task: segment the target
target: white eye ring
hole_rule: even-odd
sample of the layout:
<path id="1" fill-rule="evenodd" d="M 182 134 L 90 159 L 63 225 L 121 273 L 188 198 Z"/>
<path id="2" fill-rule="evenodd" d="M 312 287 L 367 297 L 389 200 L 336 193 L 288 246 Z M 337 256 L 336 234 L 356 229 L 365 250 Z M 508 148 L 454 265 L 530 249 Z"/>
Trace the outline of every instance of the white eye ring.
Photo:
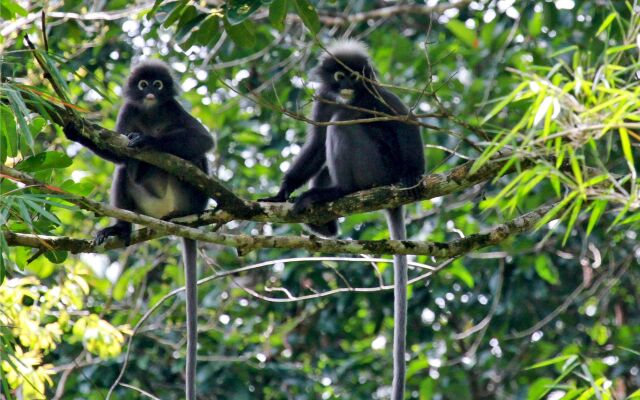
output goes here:
<path id="1" fill-rule="evenodd" d="M 334 77 L 333 75 L 335 81 L 339 81 L 343 79 L 345 76 L 344 72 L 340 71 L 338 71 L 334 73 Z"/>
<path id="2" fill-rule="evenodd" d="M 145 80 L 140 80 L 138 83 L 138 87 L 140 90 L 144 90 L 148 85 L 148 82 Z"/>
<path id="3" fill-rule="evenodd" d="M 156 89 L 161 90 L 163 89 L 163 82 L 159 80 L 155 80 L 153 83 L 153 85 Z"/>

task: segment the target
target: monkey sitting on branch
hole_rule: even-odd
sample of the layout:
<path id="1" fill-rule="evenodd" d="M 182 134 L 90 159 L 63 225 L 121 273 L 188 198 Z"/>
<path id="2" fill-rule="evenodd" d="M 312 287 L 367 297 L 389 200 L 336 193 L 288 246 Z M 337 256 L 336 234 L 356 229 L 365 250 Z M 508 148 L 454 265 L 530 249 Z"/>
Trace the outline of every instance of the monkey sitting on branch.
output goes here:
<path id="1" fill-rule="evenodd" d="M 210 173 L 205 154 L 214 147 L 213 139 L 205 127 L 186 111 L 175 98 L 177 94 L 177 85 L 168 66 L 159 60 L 148 60 L 140 63 L 133 68 L 124 89 L 125 102 L 119 112 L 115 130 L 129 138 L 128 147 L 150 149 L 175 155 L 194 164 L 205 173 Z M 63 129 L 67 138 L 79 142 L 101 157 L 117 164 L 114 174 L 111 189 L 111 204 L 116 207 L 162 219 L 201 213 L 206 207 L 209 198 L 191 185 L 155 166 L 102 149 L 81 134 L 73 123 Z M 184 238 L 182 253 L 186 279 L 187 354 L 186 359 L 186 399 L 195 400 L 195 381 L 197 342 L 197 241 Z M 111 236 L 117 236 L 129 245 L 132 226 L 130 222 L 118 220 L 115 224 L 98 232 L 94 243 L 100 245 Z"/>
<path id="2" fill-rule="evenodd" d="M 310 125 L 308 137 L 299 155 L 285 175 L 278 194 L 261 200 L 269 202 L 286 202 L 293 191 L 310 180 L 310 189 L 302 194 L 295 200 L 294 211 L 299 213 L 318 203 L 334 201 L 356 191 L 384 185 L 400 184 L 406 187 L 413 187 L 418 184 L 425 170 L 424 149 L 420 132 L 414 117 L 398 97 L 378 84 L 372 63 L 365 45 L 358 41 L 342 40 L 328 47 L 327 54 L 323 55 L 313 72 L 321 83 L 313 106 L 311 120 L 322 123 L 333 122 L 337 124 Z M 407 255 L 394 255 L 394 316 L 395 324 L 393 346 L 394 369 L 392 395 L 392 400 L 403 400 L 405 388 L 405 368 L 407 297 Z M 406 239 L 403 207 L 385 210 L 391 239 L 402 240 Z M 326 237 L 336 236 L 338 232 L 337 220 L 333 220 L 321 225 L 307 225 L 313 232 Z M 381 116 L 403 117 L 367 122 L 356 121 Z M 354 121 L 351 125 L 341 122 Z"/>

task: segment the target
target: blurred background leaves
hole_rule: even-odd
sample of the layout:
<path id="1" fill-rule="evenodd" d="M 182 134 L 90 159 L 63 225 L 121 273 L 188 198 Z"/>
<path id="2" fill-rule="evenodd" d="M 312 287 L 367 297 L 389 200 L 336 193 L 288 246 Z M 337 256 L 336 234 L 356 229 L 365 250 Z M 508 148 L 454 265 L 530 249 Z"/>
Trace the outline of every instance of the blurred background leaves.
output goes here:
<path id="1" fill-rule="evenodd" d="M 40 2 L 4 0 L 0 4 L 0 161 L 52 185 L 107 203 L 112 165 L 66 139 L 55 122 L 56 107 L 72 106 L 86 118 L 112 130 L 121 100 L 123 83 L 132 63 L 143 57 L 160 57 L 173 66 L 182 88 L 181 100 L 215 134 L 218 145 L 211 158 L 214 174 L 241 196 L 252 200 L 273 193 L 305 137 L 305 123 L 283 115 L 283 109 L 308 116 L 314 88 L 308 73 L 329 40 L 346 36 L 366 41 L 381 79 L 435 129 L 423 129 L 429 173 L 443 172 L 471 158 L 478 168 L 491 157 L 504 157 L 513 171 L 460 193 L 408 206 L 409 236 L 415 240 L 447 241 L 487 229 L 553 200 L 562 204 L 534 234 L 514 237 L 502 246 L 468 255 L 413 285 L 410 291 L 408 396 L 421 399 L 640 399 L 640 354 L 637 186 L 639 26 L 637 2 L 596 0 L 412 2 L 275 0 L 271 1 L 64 1 L 45 5 L 44 37 Z M 338 288 L 374 288 L 392 283 L 389 263 L 300 260 L 284 263 L 278 259 L 309 256 L 301 251 L 263 250 L 239 258 L 232 249 L 202 244 L 202 277 L 271 260 L 270 264 L 201 285 L 198 389 L 202 398 L 271 399 L 386 398 L 391 386 L 392 293 L 388 290 L 368 292 L 349 291 L 302 301 L 298 299 Z M 103 254 L 36 253 L 29 248 L 9 247 L 0 234 L 2 284 L 0 288 L 1 388 L 4 397 L 84 399 L 102 399 L 120 370 L 124 338 L 147 310 L 184 281 L 174 240 L 166 238 Z M 180 296 L 165 301 L 136 335 L 124 381 L 164 399 L 181 398 L 185 320 Z M 37 189 L 0 179 L 0 218 L 4 230 L 87 239 L 109 222 L 69 205 L 62 196 L 41 195 Z M 342 238 L 383 239 L 388 236 L 380 213 L 348 216 L 341 224 Z M 233 221 L 222 232 L 300 235 L 301 227 Z M 44 78 L 23 38 L 27 33 L 55 74 Z M 140 398 L 138 391 L 120 386 L 117 399 Z M 53 92 L 46 79 L 53 79 L 65 88 L 68 100 Z M 444 260 L 415 257 L 416 262 L 433 266 Z M 419 266 L 410 272 L 413 278 L 425 271 Z"/>

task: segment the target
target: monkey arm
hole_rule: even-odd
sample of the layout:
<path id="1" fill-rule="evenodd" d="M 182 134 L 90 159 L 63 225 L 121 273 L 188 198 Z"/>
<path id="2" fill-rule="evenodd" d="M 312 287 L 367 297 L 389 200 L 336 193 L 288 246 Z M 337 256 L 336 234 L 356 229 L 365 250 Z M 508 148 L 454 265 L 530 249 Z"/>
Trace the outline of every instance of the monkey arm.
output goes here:
<path id="1" fill-rule="evenodd" d="M 407 186 L 412 186 L 416 184 L 425 171 L 424 147 L 419 126 L 399 121 L 392 121 L 389 123 L 391 130 L 396 134 L 396 144 L 399 152 L 398 161 L 403 167 L 400 183 Z M 410 111 L 397 96 L 384 88 L 379 88 L 380 92 L 385 103 L 384 105 L 385 111 L 393 115 L 404 116 L 410 115 Z M 412 114 L 410 119 L 415 120 Z"/>
<path id="2" fill-rule="evenodd" d="M 200 158 L 207 152 L 213 148 L 214 144 L 213 139 L 206 129 L 194 120 L 193 123 L 177 128 L 171 130 L 161 136 L 156 138 L 145 135 L 144 145 L 147 145 L 154 149 L 164 152 L 172 154 L 187 160 L 195 160 Z"/>
<path id="3" fill-rule="evenodd" d="M 286 172 L 278 194 L 274 197 L 263 199 L 261 201 L 285 201 L 290 197 L 291 193 L 308 181 L 319 172 L 325 164 L 326 160 L 326 126 L 311 125 L 308 137 L 300 153 L 293 162 L 291 168 Z M 312 120 L 319 122 L 326 122 L 330 120 L 333 110 L 330 105 L 325 104 L 319 101 L 315 101 L 313 106 L 312 115 Z"/>
<path id="4" fill-rule="evenodd" d="M 397 141 L 403 168 L 401 183 L 407 186 L 414 186 L 420 179 L 425 171 L 424 147 L 418 126 L 398 122 L 396 127 Z"/>

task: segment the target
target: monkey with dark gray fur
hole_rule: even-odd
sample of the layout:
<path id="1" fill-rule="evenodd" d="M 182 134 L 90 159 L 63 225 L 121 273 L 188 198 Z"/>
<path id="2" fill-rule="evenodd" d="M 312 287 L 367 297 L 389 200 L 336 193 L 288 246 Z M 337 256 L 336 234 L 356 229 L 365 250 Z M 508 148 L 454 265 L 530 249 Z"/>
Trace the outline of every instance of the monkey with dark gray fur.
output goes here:
<path id="1" fill-rule="evenodd" d="M 261 201 L 280 202 L 286 201 L 292 192 L 310 180 L 310 189 L 299 196 L 294 203 L 294 212 L 302 212 L 314 204 L 336 200 L 350 193 L 374 187 L 395 184 L 412 187 L 418 183 L 425 170 L 424 149 L 418 125 L 396 120 L 343 125 L 311 126 L 308 138 L 299 155 L 285 175 L 278 194 Z M 328 54 L 321 57 L 319 64 L 313 71 L 320 82 L 317 98 L 313 105 L 312 120 L 318 122 L 337 122 L 371 118 L 382 115 L 403 116 L 416 120 L 397 96 L 377 84 L 374 70 L 366 48 L 362 43 L 350 40 L 336 42 L 328 48 Z M 407 256 L 397 254 L 394 258 L 395 289 L 394 314 L 395 321 L 393 357 L 394 361 L 393 400 L 404 400 L 405 378 Z M 407 238 L 402 207 L 386 210 L 391 239 L 402 240 Z M 308 225 L 312 231 L 323 236 L 335 236 L 338 232 L 338 223 L 334 220 L 322 225 Z"/>
<path id="2" fill-rule="evenodd" d="M 124 89 L 125 102 L 118 115 L 115 131 L 129 138 L 128 147 L 151 149 L 175 155 L 193 163 L 207 174 L 208 166 L 205 154 L 214 147 L 213 139 L 206 129 L 176 101 L 177 89 L 169 67 L 161 61 L 150 60 L 139 63 L 132 71 Z M 103 149 L 79 134 L 77 127 L 72 124 L 65 127 L 64 132 L 67 137 L 84 145 L 100 156 L 117 164 L 111 187 L 111 205 L 157 218 L 168 218 L 199 213 L 205 209 L 208 200 L 207 196 L 189 184 L 154 166 L 131 158 L 121 156 Z M 186 277 L 187 328 L 186 395 L 187 400 L 195 400 L 195 379 L 197 331 L 196 241 L 183 238 L 183 260 Z M 115 224 L 98 232 L 95 242 L 98 246 L 111 236 L 117 236 L 129 244 L 132 226 L 129 222 L 118 220 Z"/>

